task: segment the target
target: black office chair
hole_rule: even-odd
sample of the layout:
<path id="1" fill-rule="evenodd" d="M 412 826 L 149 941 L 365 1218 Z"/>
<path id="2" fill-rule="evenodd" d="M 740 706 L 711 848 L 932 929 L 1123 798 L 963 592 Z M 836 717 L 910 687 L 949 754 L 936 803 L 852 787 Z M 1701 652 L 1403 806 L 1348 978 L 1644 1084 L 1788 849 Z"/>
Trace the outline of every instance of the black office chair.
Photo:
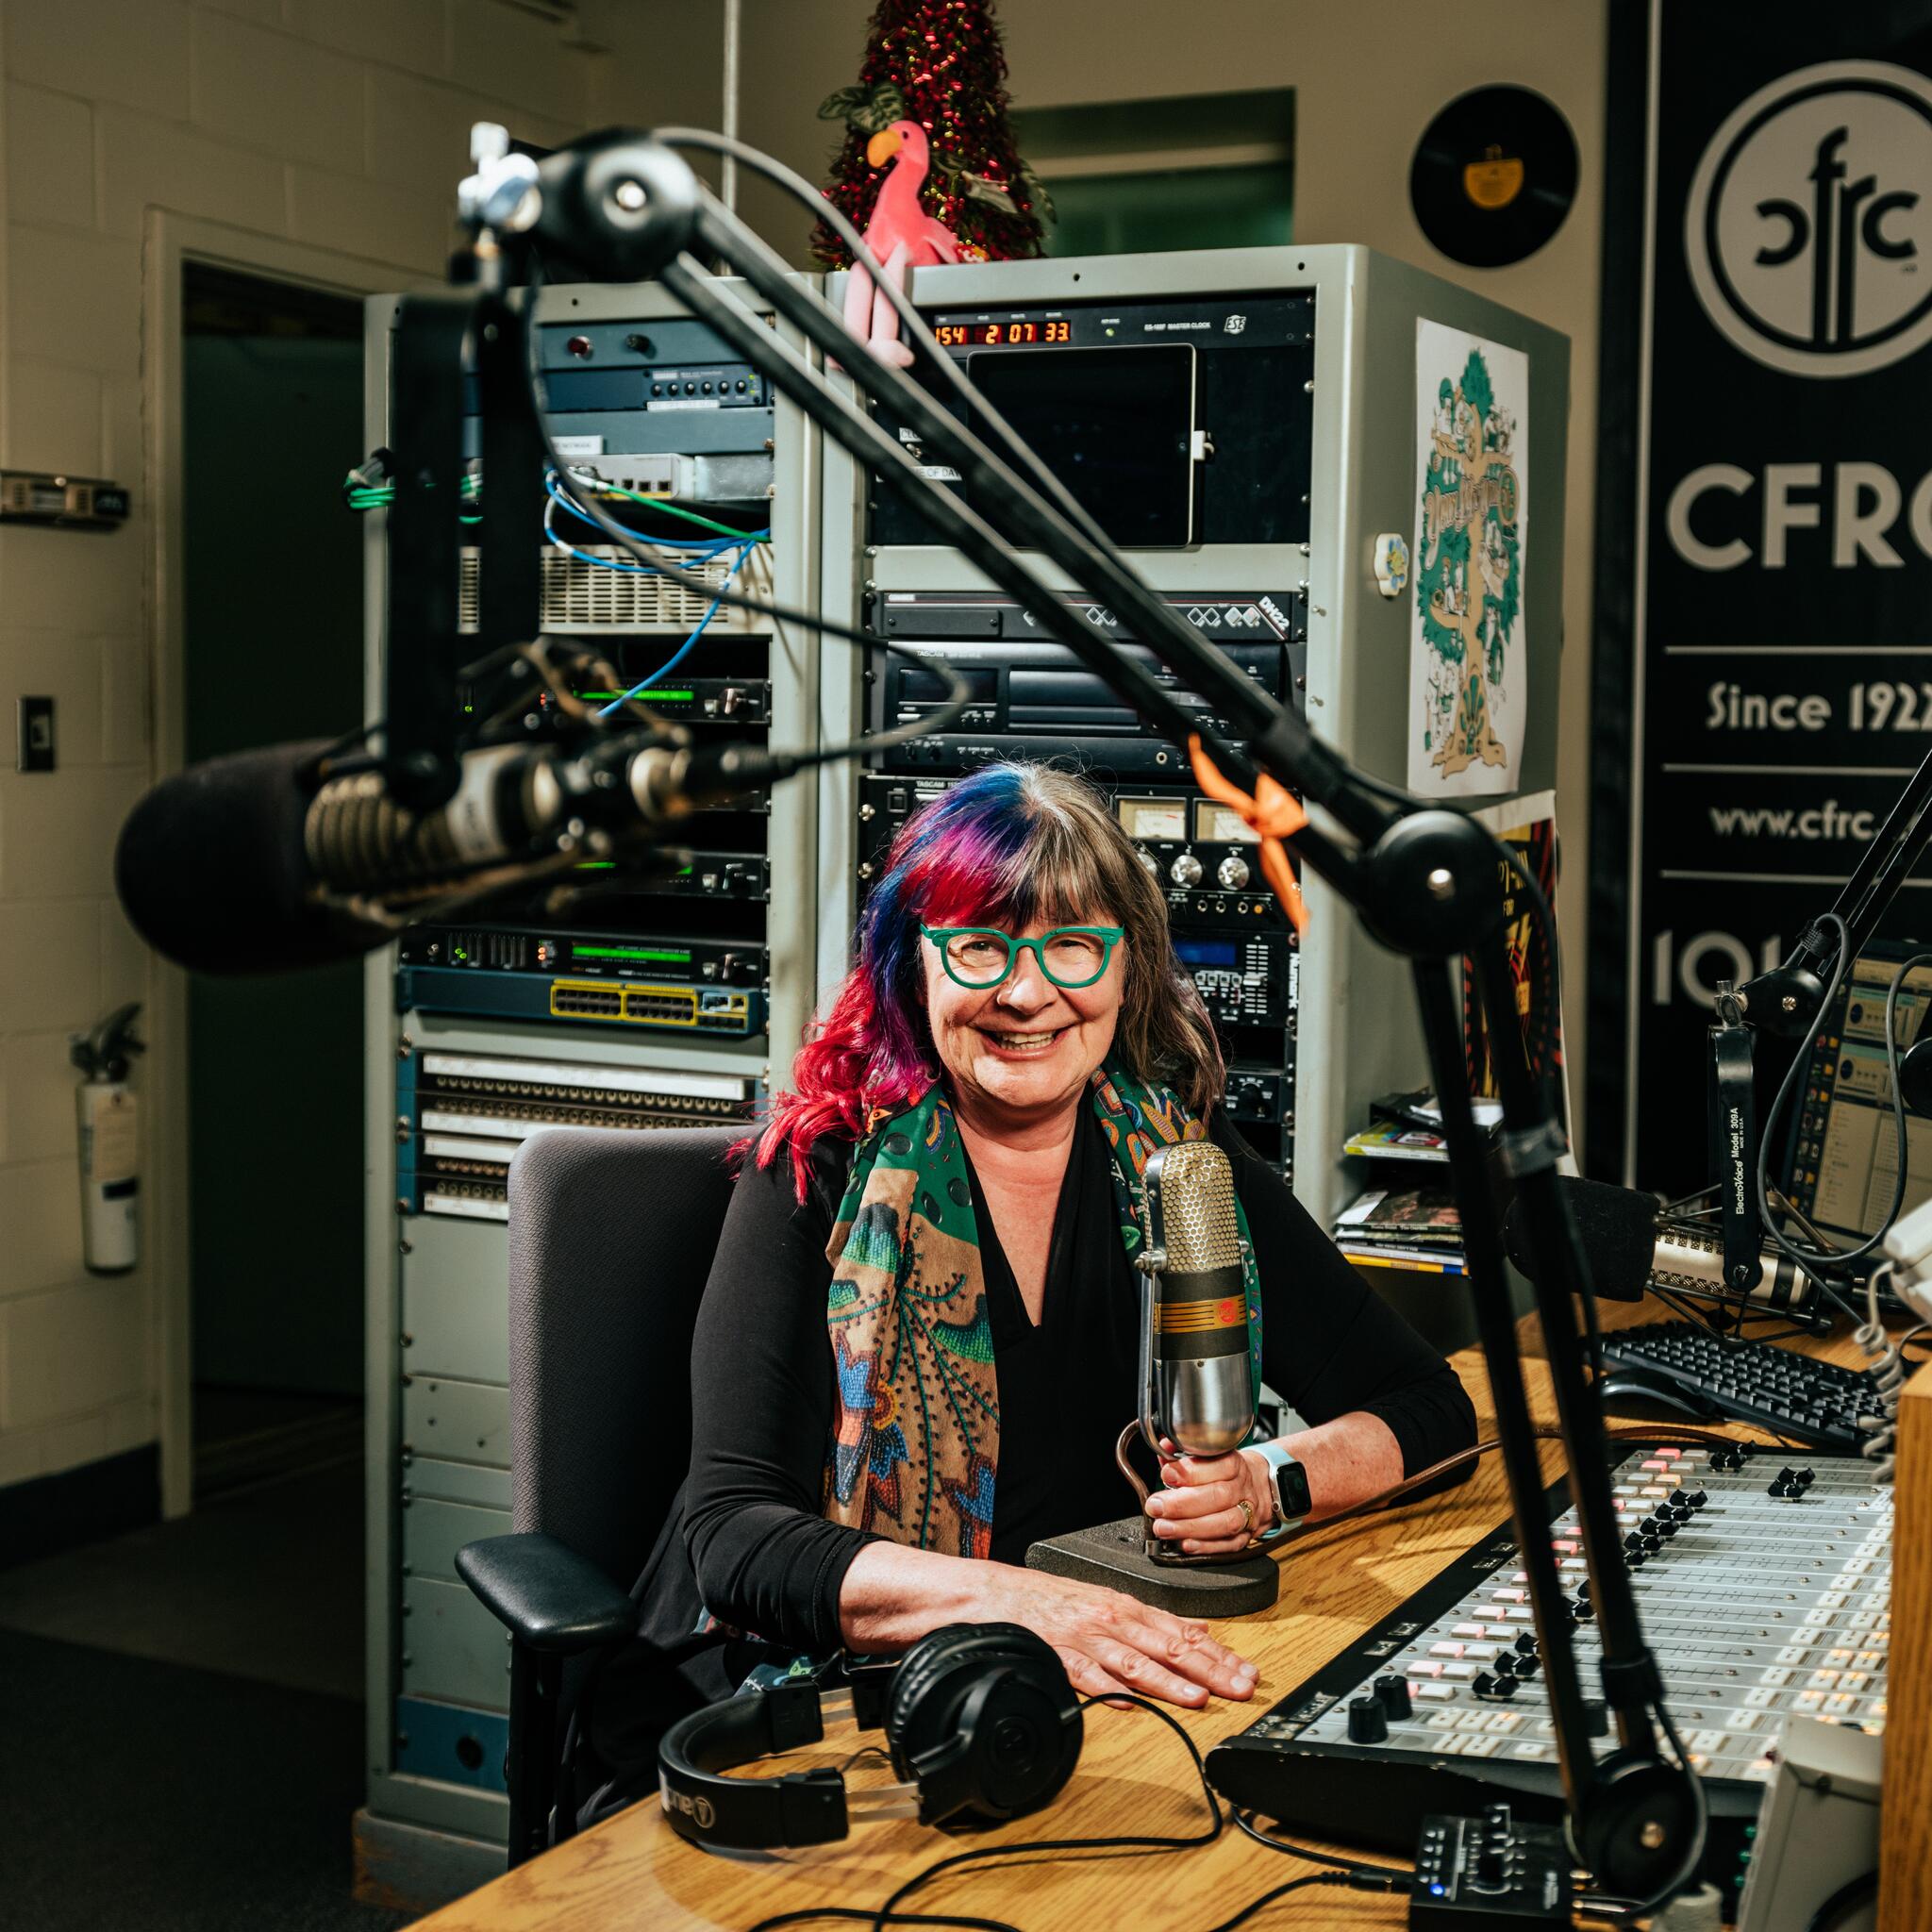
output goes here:
<path id="1" fill-rule="evenodd" d="M 471 1543 L 457 1554 L 458 1573 L 513 1636 L 507 1774 L 510 1809 L 508 1862 L 512 1867 L 548 1845 L 554 1810 L 558 1837 L 570 1833 L 573 1805 L 558 1786 L 567 1707 L 595 1653 L 633 1636 L 638 1613 L 625 1586 L 641 1573 L 669 1512 L 674 1488 L 647 1474 L 666 1447 L 691 1439 L 690 1359 L 695 1318 L 733 1184 L 727 1151 L 746 1129 L 729 1125 L 696 1129 L 540 1132 L 523 1145 L 509 1167 L 509 1367 L 513 1533 Z"/>

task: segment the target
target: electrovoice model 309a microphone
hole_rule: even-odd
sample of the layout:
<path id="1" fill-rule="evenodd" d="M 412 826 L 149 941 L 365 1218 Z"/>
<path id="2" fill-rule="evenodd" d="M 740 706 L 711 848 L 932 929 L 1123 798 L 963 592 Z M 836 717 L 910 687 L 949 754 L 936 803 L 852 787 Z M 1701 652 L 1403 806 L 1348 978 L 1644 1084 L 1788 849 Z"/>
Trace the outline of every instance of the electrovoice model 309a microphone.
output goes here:
<path id="1" fill-rule="evenodd" d="M 1260 1393 L 1254 1369 L 1242 1241 L 1230 1162 L 1221 1148 L 1206 1141 L 1171 1145 L 1149 1158 L 1143 1190 L 1146 1245 L 1138 1263 L 1143 1276 L 1141 1436 L 1158 1457 L 1164 1441 L 1185 1457 L 1227 1457 L 1252 1441 Z M 1279 1442 L 1255 1445 L 1270 1466 L 1272 1492 L 1266 1521 L 1250 1524 L 1249 1552 L 1297 1528 L 1309 1513 L 1308 1479 L 1300 1462 Z M 1161 1541 L 1148 1524 L 1143 1529 L 1144 1557 L 1163 1568 L 1228 1563 L 1230 1554 L 1184 1553 L 1173 1541 Z M 1140 1482 L 1124 1452 L 1132 1425 L 1124 1432 L 1119 1464 L 1138 1491 Z"/>
<path id="2" fill-rule="evenodd" d="M 166 958 L 192 970 L 222 974 L 270 972 L 324 964 L 366 953 L 394 938 L 393 928 L 342 902 L 355 899 L 379 907 L 389 898 L 428 913 L 437 889 L 492 869 L 526 866 L 533 875 L 556 859 L 561 837 L 608 835 L 608 848 L 650 840 L 685 812 L 771 784 L 796 767 L 796 758 L 741 744 L 694 749 L 624 736 L 581 748 L 503 746 L 465 754 L 457 791 L 444 805 L 418 813 L 396 802 L 377 769 L 329 775 L 322 742 L 278 745 L 202 763 L 157 785 L 137 804 L 122 829 L 116 858 L 116 891 L 134 926 Z"/>
<path id="3" fill-rule="evenodd" d="M 1799 1316 L 1807 1313 L 1816 1294 L 1814 1284 L 1788 1257 L 1768 1242 L 1761 1245 L 1759 1279 L 1746 1291 L 1736 1291 L 1724 1281 L 1722 1239 L 1714 1228 L 1660 1216 L 1656 1196 L 1589 1179 L 1564 1176 L 1558 1180 L 1589 1260 L 1594 1289 L 1599 1300 L 1638 1301 L 1650 1287 Z M 1505 1243 L 1511 1262 L 1534 1280 L 1535 1266 L 1518 1208 L 1513 1205 L 1505 1222 Z"/>
<path id="4" fill-rule="evenodd" d="M 1150 1157 L 1144 1175 L 1145 1247 L 1137 1263 L 1142 1277 L 1141 1431 L 1158 1455 L 1163 1436 L 1184 1455 L 1207 1457 L 1229 1455 L 1252 1435 L 1257 1392 L 1253 1382 L 1242 1263 L 1230 1162 L 1220 1147 L 1206 1140 L 1169 1144 Z"/>
<path id="5" fill-rule="evenodd" d="M 1144 1507 L 1148 1491 L 1125 1453 L 1138 1433 L 1159 1457 L 1163 1438 L 1187 1457 L 1225 1457 L 1246 1442 L 1253 1432 L 1257 1394 L 1250 1363 L 1247 1309 L 1231 1165 L 1223 1150 L 1208 1141 L 1172 1143 L 1150 1157 L 1144 1176 L 1141 1270 L 1141 1413 L 1123 1432 L 1117 1457 L 1124 1479 Z M 1278 1595 L 1279 1573 L 1273 1557 L 1254 1551 L 1223 1557 L 1189 1557 L 1155 1536 L 1143 1509 L 1134 1515 L 1030 1545 L 1028 1567 L 1111 1587 L 1174 1614 L 1212 1617 L 1250 1614 L 1270 1607 Z"/>

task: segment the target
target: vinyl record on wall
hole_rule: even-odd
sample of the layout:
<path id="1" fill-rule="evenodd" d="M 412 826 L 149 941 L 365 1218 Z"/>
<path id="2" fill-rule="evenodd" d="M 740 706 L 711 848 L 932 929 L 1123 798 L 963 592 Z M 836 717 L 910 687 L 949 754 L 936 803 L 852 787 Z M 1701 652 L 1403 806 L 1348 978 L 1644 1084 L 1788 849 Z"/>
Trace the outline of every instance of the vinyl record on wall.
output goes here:
<path id="1" fill-rule="evenodd" d="M 1440 110 L 1421 139 L 1411 167 L 1410 198 L 1419 225 L 1432 244 L 1451 258 L 1470 266 L 1497 267 L 1522 260 L 1545 243 L 1559 228 L 1575 198 L 1579 149 L 1562 113 L 1544 96 L 1519 86 L 1497 85 L 1471 91 Z"/>

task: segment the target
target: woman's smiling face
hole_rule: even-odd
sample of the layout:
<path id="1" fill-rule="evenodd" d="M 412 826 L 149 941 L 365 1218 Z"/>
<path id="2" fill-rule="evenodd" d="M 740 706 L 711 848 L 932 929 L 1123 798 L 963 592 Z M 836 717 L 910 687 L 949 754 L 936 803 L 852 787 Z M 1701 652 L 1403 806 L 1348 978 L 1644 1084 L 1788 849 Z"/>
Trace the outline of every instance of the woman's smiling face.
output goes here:
<path id="1" fill-rule="evenodd" d="M 1034 951 L 1019 951 L 1008 976 L 996 987 L 975 990 L 959 985 L 947 973 L 938 944 L 922 939 L 925 1006 L 933 1040 L 956 1097 L 984 1124 L 1022 1124 L 1047 1117 L 1074 1103 L 1112 1048 L 1124 987 L 1125 947 L 1116 944 L 1100 977 L 1088 987 L 1063 988 L 1047 978 Z M 1036 939 L 1062 923 L 1038 919 L 1012 936 Z M 1110 917 L 1095 914 L 1092 924 L 1111 924 Z"/>

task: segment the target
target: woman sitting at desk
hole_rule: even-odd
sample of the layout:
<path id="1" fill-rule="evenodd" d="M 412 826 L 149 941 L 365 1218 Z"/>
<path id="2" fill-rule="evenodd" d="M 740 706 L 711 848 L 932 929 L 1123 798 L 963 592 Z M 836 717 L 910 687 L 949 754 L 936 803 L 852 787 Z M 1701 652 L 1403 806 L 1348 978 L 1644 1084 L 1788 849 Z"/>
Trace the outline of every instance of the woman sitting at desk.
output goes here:
<path id="1" fill-rule="evenodd" d="M 1207 1134 L 1227 1152 L 1257 1266 L 1265 1378 L 1313 1425 L 1282 1440 L 1306 1471 L 1315 1519 L 1350 1506 L 1474 1440 L 1473 1407 L 1450 1368 L 1357 1277 L 1274 1172 L 1248 1152 L 1219 1108 L 1225 1075 L 1208 1019 L 1171 948 L 1163 895 L 1103 802 L 1077 779 L 1045 767 L 1000 763 L 959 781 L 902 828 L 860 921 L 858 962 L 794 1062 L 795 1092 L 782 1096 L 736 1188 L 697 1322 L 693 1358 L 694 1440 L 686 1487 L 647 1576 L 641 1634 L 669 1648 L 711 1618 L 793 1654 L 894 1654 L 942 1624 L 1003 1621 L 1028 1626 L 1055 1647 L 1082 1693 L 1127 1688 L 1186 1706 L 1252 1694 L 1255 1668 L 1191 1622 L 1105 1589 L 1024 1569 L 1030 1542 L 1120 1517 L 1129 1505 L 1112 1453 L 1122 1426 L 1138 1413 L 1139 1290 L 1127 1249 L 1146 1155 L 1166 1141 Z M 1191 1553 L 1240 1551 L 1274 1522 L 1273 1466 L 1257 1448 L 1172 1464 L 1146 1506 L 1156 1535 Z M 596 1728 L 599 1757 L 628 1755 Z"/>

